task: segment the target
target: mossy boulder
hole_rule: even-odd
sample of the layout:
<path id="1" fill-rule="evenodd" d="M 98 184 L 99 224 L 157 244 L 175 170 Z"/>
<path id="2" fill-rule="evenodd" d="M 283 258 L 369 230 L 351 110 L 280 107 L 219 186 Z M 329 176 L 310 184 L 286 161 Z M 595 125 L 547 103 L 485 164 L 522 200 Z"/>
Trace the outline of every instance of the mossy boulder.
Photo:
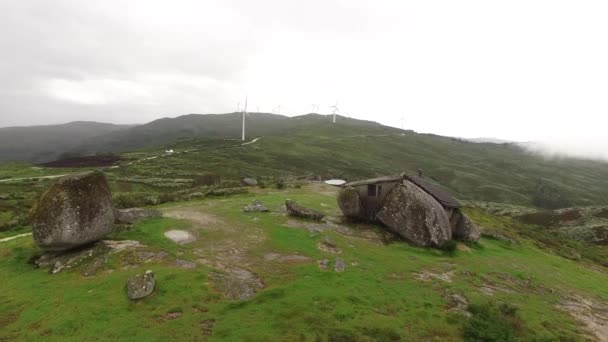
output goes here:
<path id="1" fill-rule="evenodd" d="M 59 251 L 66 250 L 87 244 L 101 239 L 113 231 L 114 227 L 115 215 L 113 207 L 110 187 L 104 174 L 100 172 L 94 172 L 63 177 L 54 184 L 40 197 L 31 210 L 31 219 L 34 240 L 42 249 L 50 251 Z"/>
<path id="2" fill-rule="evenodd" d="M 385 204 L 377 215 L 377 218 L 390 229 L 402 237 L 416 245 L 421 246 L 439 247 L 452 238 L 451 224 L 448 217 L 443 207 L 431 196 L 414 184 L 410 182 L 404 181 L 403 183 L 394 187 L 387 196 Z"/>
<path id="3" fill-rule="evenodd" d="M 346 217 L 354 219 L 363 219 L 364 217 L 362 214 L 363 211 L 360 196 L 357 190 L 352 187 L 348 186 L 342 188 L 339 193 L 337 198 L 338 204 L 342 212 Z"/>
<path id="4" fill-rule="evenodd" d="M 321 221 L 325 216 L 324 214 L 319 212 L 312 209 L 306 208 L 298 204 L 294 201 L 290 200 L 286 200 L 285 205 L 286 205 L 287 213 L 291 216 L 308 219 L 317 221 Z"/>

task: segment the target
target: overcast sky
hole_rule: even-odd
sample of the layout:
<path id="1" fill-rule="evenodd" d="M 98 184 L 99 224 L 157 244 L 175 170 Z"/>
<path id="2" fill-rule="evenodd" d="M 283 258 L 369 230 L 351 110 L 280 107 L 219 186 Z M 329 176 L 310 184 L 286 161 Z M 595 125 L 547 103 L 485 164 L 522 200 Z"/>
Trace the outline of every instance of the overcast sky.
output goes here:
<path id="1" fill-rule="evenodd" d="M 320 105 L 320 113 L 328 113 L 337 100 L 342 113 L 399 127 L 404 116 L 406 129 L 462 137 L 495 137 L 520 141 L 550 141 L 602 150 L 608 146 L 605 117 L 608 113 L 608 1 L 513 0 L 507 1 L 476 0 L 364 1 L 351 0 L 197 1 L 0 0 L 0 126 L 47 124 L 81 120 L 121 123 L 138 123 L 190 113 L 220 113 L 234 111 L 247 95 L 250 109 L 292 115 L 311 112 L 313 103 Z"/>

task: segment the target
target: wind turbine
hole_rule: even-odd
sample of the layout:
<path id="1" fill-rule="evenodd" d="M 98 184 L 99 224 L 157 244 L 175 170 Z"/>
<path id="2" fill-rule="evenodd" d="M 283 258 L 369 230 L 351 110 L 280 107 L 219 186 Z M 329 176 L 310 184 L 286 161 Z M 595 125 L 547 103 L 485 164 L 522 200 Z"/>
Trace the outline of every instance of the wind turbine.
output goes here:
<path id="1" fill-rule="evenodd" d="M 336 123 L 336 113 L 339 112 L 337 100 L 335 105 L 330 107 L 332 109 L 333 117 L 333 123 Z"/>
<path id="2" fill-rule="evenodd" d="M 246 97 L 244 109 L 242 112 L 242 141 L 245 141 L 245 129 L 247 110 L 247 97 Z"/>

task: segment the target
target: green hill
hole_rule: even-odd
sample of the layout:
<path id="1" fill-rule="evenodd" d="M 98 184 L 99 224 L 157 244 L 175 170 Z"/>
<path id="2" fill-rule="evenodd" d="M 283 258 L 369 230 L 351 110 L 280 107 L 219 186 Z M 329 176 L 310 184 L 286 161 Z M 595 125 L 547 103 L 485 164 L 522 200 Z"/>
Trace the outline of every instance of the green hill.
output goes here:
<path id="1" fill-rule="evenodd" d="M 21 127 L 12 127 L 0 128 L 0 162 L 13 161 L 46 162 L 54 160 L 58 158 L 64 153 L 83 143 L 86 140 L 98 135 L 102 135 L 127 129 L 133 126 L 125 125 L 118 125 L 94 122 L 88 122 L 81 121 L 58 125 Z"/>
<path id="2" fill-rule="evenodd" d="M 347 121 L 333 125 L 326 121 L 318 122 L 310 121 L 281 135 L 264 136 L 253 144 L 242 146 L 238 140 L 207 140 L 187 139 L 164 145 L 178 151 L 197 149 L 189 153 L 169 156 L 160 159 L 148 160 L 113 171 L 120 175 L 165 178 L 192 178 L 205 173 L 216 173 L 227 179 L 238 179 L 248 174 L 273 181 L 279 178 L 293 179 L 297 178 L 314 179 L 343 178 L 349 180 L 399 173 L 405 170 L 423 169 L 426 176 L 445 186 L 459 199 L 499 202 L 551 208 L 585 205 L 608 204 L 608 164 L 597 161 L 570 159 L 547 159 L 528 153 L 519 147 L 511 144 L 474 143 L 452 138 L 402 131 L 382 126 L 369 126 Z M 140 156 L 161 152 L 148 150 Z M 126 154 L 135 157 L 139 154 Z"/>

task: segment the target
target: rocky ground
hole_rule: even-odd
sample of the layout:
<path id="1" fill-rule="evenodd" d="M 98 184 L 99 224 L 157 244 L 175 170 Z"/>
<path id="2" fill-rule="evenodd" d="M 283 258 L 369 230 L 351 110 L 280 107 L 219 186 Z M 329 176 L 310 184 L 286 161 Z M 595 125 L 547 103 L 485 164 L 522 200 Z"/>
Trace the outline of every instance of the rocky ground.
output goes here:
<path id="1" fill-rule="evenodd" d="M 480 329 L 476 322 L 495 322 L 474 308 L 508 305 L 510 316 L 501 328 L 508 329 L 516 339 L 535 339 L 608 340 L 607 291 L 604 285 L 608 278 L 605 270 L 562 258 L 538 247 L 520 236 L 516 245 L 500 239 L 482 238 L 479 244 L 459 244 L 451 251 L 413 247 L 379 226 L 348 222 L 340 218 L 335 200 L 336 190 L 329 186 L 316 185 L 300 189 L 278 190 L 260 190 L 255 193 L 163 205 L 159 208 L 164 216 L 126 226 L 103 241 L 60 255 L 41 253 L 28 235 L 0 242 L 0 275 L 4 282 L 0 300 L 0 340 L 30 340 L 44 338 L 62 340 L 119 339 L 154 340 L 413 340 L 461 340 L 474 329 Z M 288 216 L 284 203 L 288 198 L 325 215 L 324 220 L 316 221 Z M 131 300 L 128 295 L 131 281 L 148 292 L 150 281 L 143 278 L 149 269 L 154 275 L 154 290 L 141 299 Z M 471 217 L 499 234 L 510 234 L 490 215 L 476 214 Z M 243 212 L 256 199 L 263 203 L 269 212 Z"/>

